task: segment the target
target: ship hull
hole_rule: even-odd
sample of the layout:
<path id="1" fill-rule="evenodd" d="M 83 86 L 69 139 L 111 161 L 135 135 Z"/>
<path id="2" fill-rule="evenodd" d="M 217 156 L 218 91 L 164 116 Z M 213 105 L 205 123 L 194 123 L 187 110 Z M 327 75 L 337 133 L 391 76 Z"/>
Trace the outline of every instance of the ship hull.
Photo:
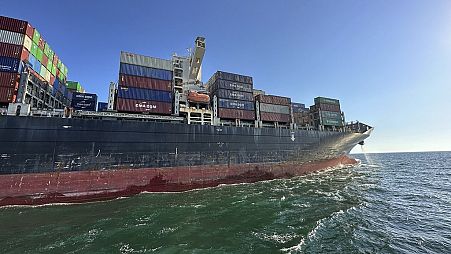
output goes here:
<path id="1" fill-rule="evenodd" d="M 46 203 L 95 201 L 133 195 L 144 191 L 153 192 L 170 192 L 217 186 L 221 184 L 246 183 L 297 176 L 337 166 L 357 163 L 347 155 L 354 146 L 365 139 L 369 135 L 356 133 L 326 132 L 264 128 L 224 127 L 148 122 L 128 122 L 101 120 L 19 117 L 0 117 L 0 205 L 37 205 Z"/>

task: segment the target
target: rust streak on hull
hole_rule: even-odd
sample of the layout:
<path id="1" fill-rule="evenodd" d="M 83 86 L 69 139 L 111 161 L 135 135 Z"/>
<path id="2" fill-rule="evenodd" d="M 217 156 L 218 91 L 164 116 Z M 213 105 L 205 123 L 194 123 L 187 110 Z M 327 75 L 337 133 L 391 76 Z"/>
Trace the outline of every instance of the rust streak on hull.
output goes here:
<path id="1" fill-rule="evenodd" d="M 79 171 L 55 173 L 0 175 L 0 206 L 13 205 L 39 205 L 51 203 L 78 203 L 107 200 L 119 197 L 126 197 L 138 194 L 142 192 L 177 192 L 209 187 L 213 187 L 223 184 L 250 183 L 267 180 L 286 178 L 303 175 L 341 165 L 354 165 L 358 161 L 347 156 L 341 156 L 337 158 L 301 164 L 292 163 L 262 164 L 247 164 L 204 166 L 166 168 L 128 169 L 92 171 Z"/>

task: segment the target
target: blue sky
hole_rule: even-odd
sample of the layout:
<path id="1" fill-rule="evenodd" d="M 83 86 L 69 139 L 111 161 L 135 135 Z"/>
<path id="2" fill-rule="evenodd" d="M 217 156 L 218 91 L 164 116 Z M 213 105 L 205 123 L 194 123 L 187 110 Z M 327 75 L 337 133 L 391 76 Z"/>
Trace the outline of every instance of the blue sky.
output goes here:
<path id="1" fill-rule="evenodd" d="M 30 21 L 41 33 L 69 68 L 69 79 L 80 81 L 88 91 L 99 94 L 100 99 L 106 100 L 109 81 L 117 81 L 119 65 L 119 51 L 124 50 L 169 59 L 173 52 L 184 54 L 198 35 L 206 36 L 207 48 L 203 66 L 203 81 L 207 80 L 217 69 L 254 76 L 255 87 L 277 95 L 289 96 L 295 101 L 311 105 L 315 96 L 325 96 L 339 98 L 348 120 L 359 120 L 373 125 L 377 128 L 364 149 L 371 152 L 403 151 L 451 150 L 451 1 L 443 0 L 385 0 L 371 1 L 353 0 L 331 1 L 327 0 L 303 1 L 240 1 L 236 0 L 220 1 L 90 1 L 86 0 L 70 1 L 10 1 L 0 0 L 0 14 Z"/>

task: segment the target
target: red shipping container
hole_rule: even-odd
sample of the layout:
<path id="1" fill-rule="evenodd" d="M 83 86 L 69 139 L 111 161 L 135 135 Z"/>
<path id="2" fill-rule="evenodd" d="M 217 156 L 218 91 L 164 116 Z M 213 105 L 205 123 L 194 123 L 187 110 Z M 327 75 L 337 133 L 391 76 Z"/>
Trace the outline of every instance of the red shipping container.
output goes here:
<path id="1" fill-rule="evenodd" d="M 19 33 L 24 34 L 26 33 L 27 26 L 27 22 L 25 21 L 11 18 L 2 16 L 0 16 L 0 29 Z"/>
<path id="2" fill-rule="evenodd" d="M 45 67 L 47 67 L 48 62 L 48 58 L 44 53 L 41 64 Z"/>
<path id="3" fill-rule="evenodd" d="M 270 95 L 265 95 L 259 94 L 261 95 L 257 95 L 256 98 L 257 101 L 269 104 L 285 105 L 290 106 L 291 104 L 291 98 L 278 96 Z"/>
<path id="4" fill-rule="evenodd" d="M 52 75 L 51 74 L 50 80 L 50 84 L 52 87 L 55 81 L 55 77 Z"/>
<path id="5" fill-rule="evenodd" d="M 145 77 L 141 77 L 128 75 L 120 74 L 119 84 L 123 86 L 129 87 L 142 88 L 154 90 L 167 91 L 172 91 L 172 81 L 170 80 L 162 80 L 149 78 Z"/>
<path id="6" fill-rule="evenodd" d="M 152 113 L 170 115 L 172 112 L 172 103 L 152 101 L 140 100 L 126 99 L 122 98 L 118 98 L 117 101 L 117 110 L 120 112 L 131 112 Z"/>
<path id="7" fill-rule="evenodd" d="M 14 87 L 0 87 L 0 103 L 10 103 L 14 101 L 15 99 L 15 92 L 16 92 Z"/>
<path id="8" fill-rule="evenodd" d="M 4 43 L 0 43 L 0 56 L 14 58 L 20 58 L 23 46 L 10 44 Z"/>
<path id="9" fill-rule="evenodd" d="M 273 113 L 265 112 L 260 112 L 260 117 L 261 121 L 277 122 L 281 122 L 286 123 L 290 122 L 290 115 L 286 114 Z"/>
<path id="10" fill-rule="evenodd" d="M 12 87 L 16 87 L 18 83 L 19 79 L 19 74 L 15 73 L 4 72 L 0 72 L 0 87 L 7 87 L 11 88 Z"/>
<path id="11" fill-rule="evenodd" d="M 317 104 L 317 108 L 318 108 L 324 111 L 341 112 L 340 105 L 333 104 L 329 104 L 321 103 L 322 104 Z"/>
<path id="12" fill-rule="evenodd" d="M 29 53 L 27 49 L 23 48 L 22 49 L 21 60 L 24 61 L 28 59 L 29 55 Z"/>
<path id="13" fill-rule="evenodd" d="M 34 28 L 31 26 L 32 25 L 28 23 L 27 26 L 26 31 L 26 35 L 31 38 L 33 38 L 34 32 Z"/>
<path id="14" fill-rule="evenodd" d="M 58 57 L 55 53 L 53 60 L 53 65 L 55 65 L 56 66 L 58 61 Z"/>
<path id="15" fill-rule="evenodd" d="M 219 118 L 230 119 L 236 119 L 251 120 L 255 120 L 255 111 L 243 110 L 238 109 L 218 108 L 218 114 Z"/>
<path id="16" fill-rule="evenodd" d="M 42 35 L 39 40 L 38 47 L 43 50 L 44 50 L 45 46 L 46 41 L 45 43 L 45 41 L 42 37 Z"/>

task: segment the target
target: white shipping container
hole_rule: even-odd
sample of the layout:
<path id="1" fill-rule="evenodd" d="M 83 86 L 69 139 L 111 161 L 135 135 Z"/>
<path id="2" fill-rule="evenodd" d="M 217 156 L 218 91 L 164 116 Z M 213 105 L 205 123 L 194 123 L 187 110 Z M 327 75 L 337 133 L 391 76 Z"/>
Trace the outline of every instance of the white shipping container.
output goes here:
<path id="1" fill-rule="evenodd" d="M 136 54 L 125 52 L 121 52 L 120 58 L 120 62 L 123 63 L 141 66 L 172 71 L 173 69 L 172 61 L 168 60 L 151 57 Z"/>
<path id="2" fill-rule="evenodd" d="M 272 104 L 260 103 L 260 111 L 263 112 L 273 113 L 282 114 L 290 114 L 290 110 L 289 106 L 279 105 Z"/>
<path id="3" fill-rule="evenodd" d="M 45 70 L 44 77 L 43 78 L 48 82 L 50 82 L 51 75 L 50 70 L 49 72 L 46 68 Z"/>
<path id="4" fill-rule="evenodd" d="M 0 42 L 2 43 L 6 43 L 18 45 L 23 45 L 25 35 L 23 34 L 18 33 L 4 30 L 0 30 Z"/>
<path id="5" fill-rule="evenodd" d="M 32 46 L 32 42 L 31 38 L 30 38 L 27 36 L 25 36 L 24 39 L 24 47 L 29 51 L 30 51 Z"/>

